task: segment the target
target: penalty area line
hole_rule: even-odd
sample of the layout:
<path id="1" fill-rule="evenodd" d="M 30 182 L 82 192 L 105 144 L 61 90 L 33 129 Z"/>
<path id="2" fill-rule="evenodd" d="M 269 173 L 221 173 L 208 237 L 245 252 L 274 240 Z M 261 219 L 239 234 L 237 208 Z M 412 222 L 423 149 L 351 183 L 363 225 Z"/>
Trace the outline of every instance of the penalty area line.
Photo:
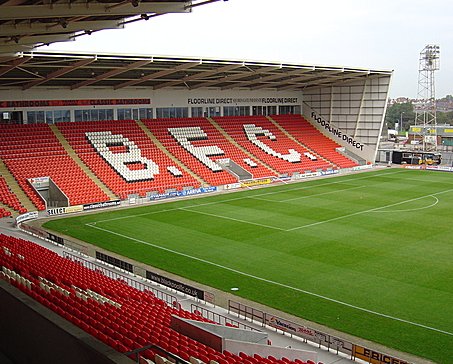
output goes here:
<path id="1" fill-rule="evenodd" d="M 438 203 L 438 200 L 436 196 L 442 194 L 447 193 L 453 191 L 453 189 L 444 190 L 439 192 L 417 197 L 386 205 L 378 207 L 360 211 L 355 212 L 350 214 L 338 216 L 330 219 L 318 221 L 308 224 L 299 226 L 285 230 L 288 232 L 291 231 L 299 230 L 315 226 L 321 225 L 327 223 L 344 219 L 351 217 L 368 213 L 379 212 L 384 212 L 383 209 L 387 208 L 401 205 L 410 202 L 415 201 L 429 197 L 431 197 L 437 200 L 433 205 L 428 207 L 432 207 Z"/>
<path id="2" fill-rule="evenodd" d="M 187 208 L 182 207 L 178 209 L 185 211 L 204 215 L 218 218 L 222 219 L 226 219 L 229 220 L 246 224 L 254 225 L 266 228 L 283 231 L 286 231 L 286 229 L 269 225 L 249 221 L 230 217 L 226 216 L 218 215 L 216 214 L 199 211 L 198 211 L 188 208 Z"/>
<path id="3" fill-rule="evenodd" d="M 145 241 L 135 238 L 113 231 L 96 226 L 91 223 L 87 223 L 86 226 L 108 233 L 146 245 L 159 249 L 197 261 L 225 270 L 250 278 L 267 283 L 285 288 L 312 296 L 331 302 L 377 316 L 400 322 L 440 333 L 451 336 L 453 336 L 453 333 L 421 324 L 371 310 L 358 306 L 353 305 L 348 303 L 315 293 L 282 283 L 274 281 L 254 275 L 210 261 L 164 247 Z"/>

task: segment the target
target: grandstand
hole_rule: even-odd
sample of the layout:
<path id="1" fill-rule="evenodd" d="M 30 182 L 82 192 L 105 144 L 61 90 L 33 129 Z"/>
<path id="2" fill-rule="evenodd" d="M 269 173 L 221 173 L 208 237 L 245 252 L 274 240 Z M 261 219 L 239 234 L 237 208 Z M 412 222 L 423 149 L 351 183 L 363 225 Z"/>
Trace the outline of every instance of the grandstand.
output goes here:
<path id="1" fill-rule="evenodd" d="M 230 117 L 160 119 L 128 120 L 106 120 L 86 122 L 63 122 L 50 126 L 46 124 L 3 124 L 1 131 L 0 156 L 8 172 L 12 174 L 22 190 L 38 210 L 43 210 L 47 207 L 60 207 L 81 205 L 119 199 L 123 200 L 132 195 L 143 197 L 150 193 L 161 194 L 171 190 L 178 191 L 208 186 L 220 186 L 258 178 L 288 176 L 323 171 L 329 171 L 358 166 L 358 162 L 354 161 L 339 153 L 341 146 L 321 133 L 304 118 L 295 116 L 273 115 L 267 117 L 259 115 Z M 34 181 L 47 177 L 67 199 L 59 205 L 46 194 L 34 187 Z M 18 200 L 7 205 L 19 212 L 26 212 Z"/>
<path id="2" fill-rule="evenodd" d="M 7 219 L 19 215 L 17 222 L 33 217 L 79 212 L 98 207 L 119 205 L 132 201 L 151 201 L 172 196 L 184 196 L 325 175 L 369 167 L 374 162 L 391 72 L 285 64 L 182 58 L 30 52 L 3 61 L 3 75 L 0 79 L 1 112 L 0 143 L 0 215 Z M 157 299 L 150 292 L 135 289 L 91 271 L 68 259 L 27 242 L 2 235 L 2 277 L 34 299 L 110 347 L 134 359 L 133 350 L 139 350 L 141 359 L 158 363 L 173 360 L 183 363 L 313 363 L 317 356 L 289 350 L 276 353 L 274 348 L 237 351 L 219 350 L 178 333 L 171 327 L 172 315 L 196 321 L 207 321 L 203 317 Z M 61 238 L 51 233 L 48 237 L 60 243 Z M 34 74 L 47 74 L 46 79 L 35 79 Z"/>
<path id="3" fill-rule="evenodd" d="M 320 361 L 316 352 L 321 347 L 341 353 L 340 362 L 350 359 L 370 359 L 377 351 L 358 352 L 366 347 L 342 341 L 335 336 L 306 328 L 300 341 L 314 340 L 318 347 L 311 350 L 277 347 L 269 342 L 247 342 L 242 339 L 253 331 L 246 324 L 228 319 L 224 322 L 213 321 L 197 310 L 184 309 L 177 298 L 151 285 L 149 267 L 138 269 L 117 256 L 112 257 L 82 242 L 76 242 L 36 226 L 22 226 L 32 235 L 57 244 L 49 250 L 24 238 L 10 223 L 14 220 L 19 225 L 26 220 L 86 211 L 107 206 L 126 206 L 133 203 L 150 204 L 154 201 L 174 197 L 252 188 L 257 185 L 288 182 L 370 168 L 375 161 L 392 71 L 268 62 L 135 55 L 43 52 L 34 47 L 85 35 L 106 28 L 121 28 L 126 24 L 173 12 L 182 13 L 216 1 L 145 1 L 137 1 L 73 4 L 70 17 L 58 3 L 52 11 L 40 3 L 0 4 L 0 188 L 0 226 L 6 230 L 0 233 L 0 274 L 5 297 L 22 296 L 20 310 L 30 316 L 29 328 L 39 321 L 38 315 L 29 313 L 30 299 L 49 309 L 71 327 L 83 330 L 74 344 L 69 345 L 62 330 L 51 336 L 59 342 L 51 349 L 53 354 L 43 353 L 46 344 L 40 340 L 41 348 L 31 345 L 17 356 L 30 362 L 68 362 L 125 363 L 137 360 L 141 363 L 272 364 L 314 364 Z M 2 339 L 17 351 L 21 343 L 13 324 Z M 214 343 L 212 331 L 223 333 L 222 341 L 239 341 L 229 350 Z M 273 322 L 263 322 L 260 332 L 272 327 L 286 332 L 292 324 L 277 326 Z M 109 267 L 89 264 L 88 256 L 109 263 Z M 199 224 L 201 220 L 183 216 L 180 221 Z M 73 359 L 64 356 L 64 348 L 73 349 Z M 241 218 L 234 215 L 226 219 L 241 224 Z M 266 229 L 271 225 L 258 221 L 254 225 Z M 112 266 L 121 267 L 123 276 L 119 276 Z M 216 216 L 213 212 L 200 212 L 200 216 Z M 140 274 L 149 280 L 134 280 Z M 53 316 L 43 312 L 47 322 Z"/>

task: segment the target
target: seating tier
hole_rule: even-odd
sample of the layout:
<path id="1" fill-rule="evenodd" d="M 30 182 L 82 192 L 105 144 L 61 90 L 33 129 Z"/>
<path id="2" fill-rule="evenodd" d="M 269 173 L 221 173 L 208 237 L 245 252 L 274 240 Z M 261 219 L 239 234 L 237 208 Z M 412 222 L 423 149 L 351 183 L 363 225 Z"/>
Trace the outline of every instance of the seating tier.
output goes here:
<path id="1" fill-rule="evenodd" d="M 17 196 L 13 193 L 7 184 L 3 176 L 0 175 L 0 202 L 8 206 L 18 212 L 23 213 L 27 212 L 27 208 L 24 208 Z M 12 215 L 5 208 L 0 211 L 0 217 L 6 217 Z"/>
<path id="2" fill-rule="evenodd" d="M 108 196 L 88 177 L 67 153 L 47 124 L 21 125 L 13 125 L 5 124 L 0 126 L 0 156 L 23 190 L 39 210 L 45 209 L 45 205 L 42 199 L 31 186 L 27 179 L 39 177 L 49 177 L 67 196 L 71 205 L 75 205 L 109 200 Z"/>
<path id="3" fill-rule="evenodd" d="M 106 186 L 122 199 L 131 194 L 138 194 L 145 197 L 146 192 L 157 191 L 161 193 L 168 189 L 181 189 L 189 186 L 198 188 L 199 182 L 187 173 L 183 172 L 178 176 L 166 169 L 176 164 L 158 148 L 134 120 L 119 120 L 117 121 L 98 121 L 79 123 L 60 123 L 58 127 L 81 159 Z M 146 168 L 139 163 L 124 163 L 119 160 L 118 164 L 124 169 L 126 164 L 129 170 L 117 170 L 111 165 L 116 163 L 114 159 L 116 154 L 125 161 L 128 159 L 120 154 L 133 150 L 137 159 L 150 160 L 159 166 L 159 172 L 153 174 L 152 178 L 144 176 L 142 180 L 138 177 L 128 180 L 123 177 L 121 173 L 131 173 L 130 171 Z M 108 147 L 96 147 L 89 139 L 90 134 L 92 139 L 100 133 L 110 133 L 113 140 Z"/>
<path id="4" fill-rule="evenodd" d="M 295 172 L 300 172 L 313 171 L 330 168 L 332 165 L 321 158 L 311 159 L 303 154 L 309 152 L 305 147 L 293 141 L 264 116 L 242 116 L 240 117 L 218 117 L 214 118 L 217 123 L 239 144 L 262 161 L 282 174 L 291 174 Z"/>
<path id="5" fill-rule="evenodd" d="M 302 143 L 323 157 L 336 165 L 340 168 L 350 168 L 358 165 L 353 161 L 336 151 L 336 148 L 342 147 L 337 143 L 321 133 L 305 119 L 300 115 L 273 115 L 272 118 L 295 138 Z"/>
<path id="6" fill-rule="evenodd" d="M 273 175 L 273 172 L 256 159 L 253 159 L 253 163 L 248 164 L 245 160 L 250 159 L 248 155 L 229 141 L 205 118 L 181 118 L 179 119 L 155 119 L 145 120 L 144 123 L 167 149 L 187 166 L 205 180 L 212 185 L 219 185 L 237 182 L 237 178 L 231 175 L 226 171 L 214 166 L 210 168 L 206 163 L 201 162 L 202 157 L 196 157 L 197 148 L 207 148 L 211 147 L 212 151 L 208 157 L 214 164 L 217 160 L 230 159 L 247 171 L 255 178 L 265 177 Z M 206 135 L 202 137 L 190 136 L 197 129 L 199 135 L 200 131 Z M 182 142 L 177 140 L 175 135 L 179 137 Z M 185 149 L 184 144 L 189 146 Z M 206 150 L 209 155 L 209 149 Z M 256 165 L 254 168 L 250 165 Z"/>

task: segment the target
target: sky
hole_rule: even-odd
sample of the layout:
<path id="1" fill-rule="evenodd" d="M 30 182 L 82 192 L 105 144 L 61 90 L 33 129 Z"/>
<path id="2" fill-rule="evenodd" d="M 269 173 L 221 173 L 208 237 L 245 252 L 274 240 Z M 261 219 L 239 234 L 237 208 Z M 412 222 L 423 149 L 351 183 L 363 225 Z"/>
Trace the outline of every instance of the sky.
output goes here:
<path id="1" fill-rule="evenodd" d="M 417 97 L 420 53 L 427 44 L 440 45 L 440 70 L 435 72 L 436 97 L 440 98 L 453 93 L 453 0 L 447 0 L 311 0 L 230 0 L 197 7 L 189 14 L 169 14 L 130 24 L 119 30 L 106 30 L 81 37 L 75 41 L 53 44 L 41 50 L 90 52 L 97 53 L 122 53 L 148 55 L 157 55 L 278 62 L 326 66 L 341 66 L 394 71 L 389 97 Z"/>

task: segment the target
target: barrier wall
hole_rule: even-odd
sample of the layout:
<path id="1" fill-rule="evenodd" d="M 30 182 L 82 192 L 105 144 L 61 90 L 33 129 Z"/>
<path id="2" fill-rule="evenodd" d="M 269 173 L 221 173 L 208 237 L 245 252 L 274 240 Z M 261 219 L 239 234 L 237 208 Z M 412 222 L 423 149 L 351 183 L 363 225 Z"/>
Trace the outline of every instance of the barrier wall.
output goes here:
<path id="1" fill-rule="evenodd" d="M 131 364 L 133 361 L 73 325 L 6 282 L 0 280 L 0 309 L 1 315 L 0 350 L 8 356 L 15 363 L 40 364 L 81 364 Z"/>
<path id="2" fill-rule="evenodd" d="M 172 316 L 171 327 L 182 334 L 200 342 L 218 351 L 222 352 L 226 350 L 233 353 L 238 353 L 242 352 L 252 357 L 257 354 L 263 357 L 272 356 L 276 358 L 280 358 L 284 357 L 291 360 L 300 359 L 306 361 L 311 360 L 317 362 L 317 353 L 312 351 L 303 350 L 273 346 L 267 346 L 268 334 L 263 332 L 238 329 L 207 323 L 184 319 L 176 316 Z"/>

